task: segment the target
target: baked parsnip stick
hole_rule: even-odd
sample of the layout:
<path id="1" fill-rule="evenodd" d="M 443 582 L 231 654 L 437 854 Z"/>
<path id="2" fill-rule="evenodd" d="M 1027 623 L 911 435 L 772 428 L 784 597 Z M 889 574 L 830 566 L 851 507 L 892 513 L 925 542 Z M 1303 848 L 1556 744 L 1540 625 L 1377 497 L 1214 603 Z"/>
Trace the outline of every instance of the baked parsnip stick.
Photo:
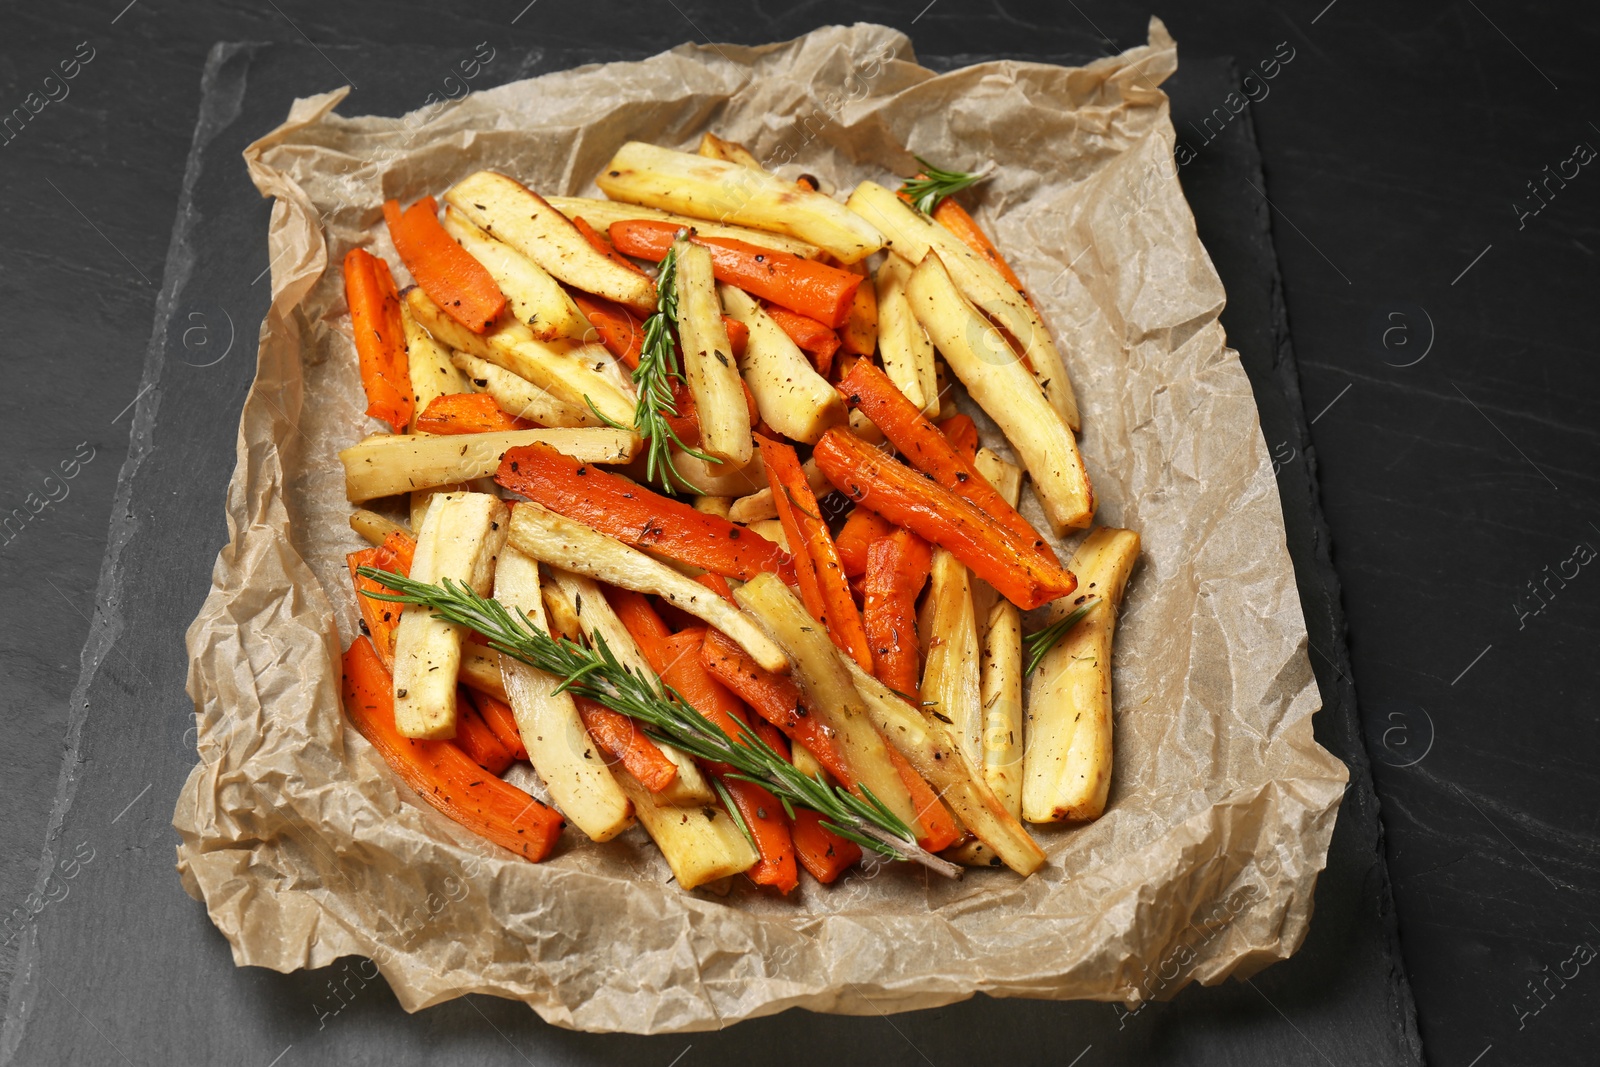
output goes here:
<path id="1" fill-rule="evenodd" d="M 394 674 L 396 727 L 405 737 L 433 739 L 455 736 L 456 687 L 461 657 L 462 628 L 434 617 L 430 609 L 412 604 L 405 609 L 397 630 Z M 461 582 L 487 597 L 492 584 L 496 557 L 507 537 L 507 506 L 488 494 L 462 493 L 435 495 L 420 527 L 410 576 L 420 582 L 437 583 L 447 578 Z"/>
<path id="2" fill-rule="evenodd" d="M 1053 614 L 1060 618 L 1072 610 L 1078 597 L 1097 596 L 1100 601 L 1045 655 L 1029 683 L 1023 775 L 1023 816 L 1031 823 L 1096 819 L 1105 808 L 1113 765 L 1112 732 L 1112 649 L 1117 612 L 1127 581 L 1138 558 L 1140 539 L 1134 531 L 1103 527 L 1091 532 L 1068 565 L 1080 580 L 1076 596 L 1058 601 Z"/>

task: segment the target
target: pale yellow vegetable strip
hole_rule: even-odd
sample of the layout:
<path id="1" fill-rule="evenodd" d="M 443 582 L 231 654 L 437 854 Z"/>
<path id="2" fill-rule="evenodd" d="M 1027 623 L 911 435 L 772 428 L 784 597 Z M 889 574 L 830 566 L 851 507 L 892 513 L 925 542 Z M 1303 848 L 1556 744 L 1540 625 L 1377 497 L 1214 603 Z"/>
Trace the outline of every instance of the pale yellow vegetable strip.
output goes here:
<path id="1" fill-rule="evenodd" d="M 1001 325 L 1019 342 L 1033 370 L 1033 377 L 1060 415 L 1075 432 L 1081 427 L 1077 405 L 1063 361 L 1044 324 L 1025 296 L 1010 286 L 994 266 L 941 225 L 916 210 L 887 188 L 870 181 L 860 183 L 849 198 L 848 206 L 880 230 L 891 250 L 914 264 L 923 260 L 930 250 L 938 252 L 962 293 L 975 305 Z"/>
<path id="2" fill-rule="evenodd" d="M 1113 767 L 1113 719 L 1112 652 L 1116 618 L 1125 587 L 1139 553 L 1139 536 L 1133 531 L 1104 527 L 1092 531 L 1067 565 L 1079 580 L 1075 595 L 1057 602 L 1052 611 L 1053 618 L 1063 617 L 1090 595 L 1101 598 L 1081 621 L 1048 652 L 1033 673 L 1028 688 L 1022 800 L 1024 818 L 1032 822 L 1095 819 L 1104 811 Z"/>
<path id="3" fill-rule="evenodd" d="M 1019 821 L 1009 813 L 984 780 L 982 773 L 969 764 L 949 737 L 948 728 L 918 712 L 902 698 L 855 664 L 850 657 L 835 653 L 848 672 L 879 731 L 929 783 L 969 832 L 990 848 L 1008 867 L 1026 876 L 1046 863 L 1046 856 Z"/>
<path id="4" fill-rule="evenodd" d="M 653 310 L 656 299 L 654 283 L 646 276 L 629 269 L 595 250 L 570 220 L 540 196 L 513 179 L 495 172 L 480 171 L 460 181 L 444 195 L 445 201 L 462 212 L 472 223 L 526 255 L 553 277 L 577 289 L 617 301 L 640 310 Z"/>
<path id="5" fill-rule="evenodd" d="M 621 425 L 631 425 L 635 398 L 607 371 L 615 362 L 602 346 L 563 340 L 547 342 L 537 340 L 523 323 L 504 315 L 487 335 L 474 334 L 445 314 L 418 286 L 407 291 L 403 300 L 418 320 L 438 341 L 455 349 L 492 362 L 528 380 L 572 407 L 592 408 Z"/>
<path id="6" fill-rule="evenodd" d="M 915 807 L 905 786 L 885 749 L 885 741 L 875 726 L 829 638 L 779 578 L 764 572 L 734 592 L 736 601 L 759 619 L 793 662 L 792 676 L 805 698 L 810 714 L 822 720 L 838 743 L 850 772 L 908 826 L 916 826 Z"/>
<path id="7" fill-rule="evenodd" d="M 749 335 L 742 363 L 744 379 L 755 398 L 761 418 L 779 434 L 813 445 L 826 430 L 847 420 L 846 408 L 836 389 L 816 371 L 808 358 L 752 297 L 736 287 L 721 284 L 717 287 L 727 314 L 747 326 Z"/>
<path id="8" fill-rule="evenodd" d="M 727 463 L 743 466 L 749 462 L 753 451 L 750 419 L 739 369 L 735 363 L 713 275 L 710 252 L 703 246 L 679 239 L 677 258 L 678 331 L 685 379 L 695 404 L 700 432 L 699 449 Z"/>
<path id="9" fill-rule="evenodd" d="M 424 413 L 429 403 L 441 395 L 465 393 L 470 388 L 465 375 L 452 363 L 449 350 L 438 342 L 418 323 L 407 304 L 403 300 L 400 305 L 406 343 L 409 374 L 415 399 L 411 428 L 415 428 L 416 419 Z"/>
<path id="10" fill-rule="evenodd" d="M 567 611 L 592 643 L 602 639 L 621 665 L 640 677 L 656 684 L 656 675 L 629 632 L 610 606 L 598 584 L 588 576 L 552 567 L 550 577 L 553 593 L 565 602 Z M 658 742 L 659 749 L 677 768 L 678 774 L 668 787 L 655 795 L 659 802 L 679 806 L 695 806 L 710 803 L 714 796 L 712 789 L 692 757 L 668 744 Z"/>
<path id="11" fill-rule="evenodd" d="M 582 341 L 592 329 L 587 318 L 557 281 L 531 259 L 516 249 L 496 239 L 473 223 L 457 208 L 447 205 L 443 224 L 446 231 L 490 273 L 503 292 L 514 317 L 528 327 L 535 338 L 548 341 L 564 338 Z"/>
<path id="12" fill-rule="evenodd" d="M 760 857 L 727 813 L 709 804 L 702 809 L 688 809 L 663 803 L 627 771 L 619 766 L 614 773 L 618 785 L 633 803 L 636 816 L 662 852 L 678 884 L 685 889 L 693 889 L 748 870 Z"/>
<path id="13" fill-rule="evenodd" d="M 719 629 L 752 656 L 765 670 L 786 673 L 789 665 L 785 655 L 753 620 L 704 586 L 616 540 L 528 501 L 515 505 L 511 520 L 510 542 L 525 553 L 558 568 L 583 574 L 605 583 L 657 596 Z"/>
<path id="14" fill-rule="evenodd" d="M 575 406 L 562 401 L 533 383 L 492 362 L 465 352 L 454 352 L 451 357 L 453 362 L 468 378 L 474 390 L 490 395 L 501 409 L 509 414 L 526 419 L 547 427 L 604 426 L 603 421 L 586 407 Z"/>
<path id="15" fill-rule="evenodd" d="M 996 330 L 958 292 L 938 254 L 930 253 L 916 268 L 906 289 L 913 311 L 973 400 L 995 421 L 1021 457 L 1042 500 L 1047 517 L 1057 535 L 1069 528 L 1089 526 L 1094 512 L 1094 496 L 1074 435 Z"/>
<path id="16" fill-rule="evenodd" d="M 407 605 L 397 626 L 394 675 L 396 727 L 402 735 L 414 738 L 449 738 L 455 735 L 457 677 L 459 673 L 463 628 L 438 618 L 424 605 Z M 501 501 L 485 494 L 463 493 L 435 496 L 419 528 L 410 576 L 419 582 L 438 583 L 447 578 L 464 583 L 480 595 L 489 595 L 497 556 L 507 536 L 507 509 Z"/>
<path id="17" fill-rule="evenodd" d="M 805 259 L 818 259 L 824 251 L 813 244 L 785 235 L 712 221 L 611 200 L 552 196 L 546 201 L 570 219 L 580 217 L 600 232 L 606 233 L 612 223 L 637 219 L 670 223 L 694 228 L 699 236 L 733 239 L 790 253 Z"/>
<path id="18" fill-rule="evenodd" d="M 410 528 L 399 522 L 369 510 L 358 508 L 352 512 L 349 521 L 351 528 L 371 545 L 376 546 L 382 544 L 391 532 L 402 532 L 410 536 Z"/>
<path id="19" fill-rule="evenodd" d="M 632 825 L 632 806 L 585 729 L 571 695 L 560 688 L 560 680 L 519 661 L 490 652 L 499 658 L 499 672 L 529 758 L 555 805 L 570 822 L 594 841 L 608 841 Z M 507 545 L 498 559 L 494 587 L 495 599 L 538 631 L 549 633 L 543 610 L 538 562 Z"/>
<path id="20" fill-rule="evenodd" d="M 541 441 L 582 462 L 617 464 L 631 460 L 638 441 L 630 432 L 606 428 L 546 428 L 489 433 L 442 436 L 376 434 L 338 453 L 345 468 L 347 496 L 352 503 L 494 475 L 503 454 L 510 449 Z"/>
<path id="21" fill-rule="evenodd" d="M 793 182 L 736 164 L 635 141 L 623 145 L 595 179 L 607 197 L 720 222 L 729 222 L 790 235 L 819 246 L 844 263 L 854 263 L 882 247 L 883 239 L 875 227 L 826 195 L 797 188 Z"/>
<path id="22" fill-rule="evenodd" d="M 879 325 L 878 344 L 879 356 L 886 374 L 907 398 L 932 419 L 939 413 L 938 385 L 935 367 L 934 348 L 912 310 L 904 290 L 913 268 L 912 263 L 890 251 L 876 273 Z"/>

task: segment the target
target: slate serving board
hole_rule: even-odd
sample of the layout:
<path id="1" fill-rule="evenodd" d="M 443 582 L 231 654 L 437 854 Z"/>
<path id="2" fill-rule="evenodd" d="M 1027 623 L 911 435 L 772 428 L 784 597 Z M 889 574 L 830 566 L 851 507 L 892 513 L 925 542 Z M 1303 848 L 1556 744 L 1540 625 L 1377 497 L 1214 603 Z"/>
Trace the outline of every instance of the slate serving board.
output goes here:
<path id="1" fill-rule="evenodd" d="M 119 480 L 108 559 L 111 586 L 94 620 L 68 737 L 68 785 L 53 813 L 45 866 L 79 861 L 69 895 L 45 909 L 20 943 L 0 1047 L 16 1063 L 187 1062 L 389 1064 L 453 1056 L 472 1062 L 664 1063 L 759 1053 L 767 1063 L 810 1063 L 852 1047 L 892 1065 L 990 1058 L 1009 1063 L 1421 1063 L 1410 997 L 1397 952 L 1374 795 L 1351 690 L 1342 618 L 1267 216 L 1260 161 L 1247 111 L 1179 171 L 1200 231 L 1230 294 L 1223 322 L 1253 384 L 1269 449 L 1280 462 L 1279 487 L 1325 708 L 1317 718 L 1317 737 L 1353 769 L 1307 943 L 1298 955 L 1244 983 L 1197 989 L 1132 1015 L 1113 1005 L 978 999 L 947 1008 L 880 1019 L 787 1014 L 689 1038 L 576 1035 L 544 1024 L 520 1005 L 472 996 L 408 1017 L 360 960 L 291 975 L 233 968 L 225 943 L 177 883 L 169 821 L 175 795 L 195 757 L 180 630 L 204 598 L 211 561 L 223 541 L 221 496 L 233 466 L 238 411 L 253 374 L 255 333 L 268 301 L 264 243 L 269 205 L 257 197 L 238 156 L 245 144 L 280 121 L 293 98 L 340 84 L 332 68 L 359 58 L 336 47 L 218 45 L 206 67 L 204 94 L 134 420 L 131 454 Z M 457 56 L 439 49 L 386 49 L 385 64 L 368 63 L 344 113 L 398 114 L 423 104 L 418 71 L 448 73 Z M 1169 84 L 1176 124 L 1209 113 L 1238 83 L 1231 62 L 1188 57 Z M 507 50 L 487 79 L 496 83 L 583 63 L 631 57 L 601 50 Z M 1000 56 L 920 57 L 936 70 Z M 1073 64 L 1094 57 L 1080 54 L 1030 58 Z"/>

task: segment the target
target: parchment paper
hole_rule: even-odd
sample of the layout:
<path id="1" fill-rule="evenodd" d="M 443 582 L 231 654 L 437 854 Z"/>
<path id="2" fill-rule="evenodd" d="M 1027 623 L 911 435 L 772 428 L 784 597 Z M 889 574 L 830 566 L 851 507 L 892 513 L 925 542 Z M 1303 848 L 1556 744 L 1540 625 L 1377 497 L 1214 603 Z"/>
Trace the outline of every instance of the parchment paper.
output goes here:
<path id="1" fill-rule="evenodd" d="M 359 953 L 372 958 L 408 1011 L 477 991 L 521 1000 L 562 1027 L 644 1033 L 702 1030 L 792 1007 L 861 1014 L 939 1006 L 974 994 L 1139 1001 L 1256 970 L 1295 951 L 1304 937 L 1347 771 L 1313 740 L 1311 716 L 1319 707 L 1272 471 L 1249 385 L 1217 319 L 1225 298 L 1177 182 L 1167 99 L 1157 86 L 1176 68 L 1176 45 L 1155 20 L 1148 45 L 1079 69 L 996 61 L 938 75 L 915 64 L 908 38 L 884 26 L 825 27 L 795 41 L 762 47 L 684 46 L 641 62 L 590 66 L 491 89 L 396 120 L 336 115 L 344 90 L 296 102 L 287 121 L 246 151 L 251 177 L 275 202 L 269 235 L 273 291 L 226 502 L 231 539 L 216 561 L 212 592 L 187 634 L 201 755 L 175 810 L 182 880 L 230 942 L 237 962 L 288 971 Z M 384 197 L 410 202 L 483 167 L 505 170 L 545 193 L 597 195 L 590 179 L 628 138 L 692 149 L 706 128 L 743 142 L 784 175 L 815 174 L 832 190 L 914 172 L 913 152 L 960 170 L 998 164 L 980 190 L 981 217 L 1033 292 L 1065 353 L 1083 411 L 1083 447 L 1100 499 L 1099 521 L 1138 529 L 1145 547 L 1116 638 L 1115 770 L 1108 813 L 1088 826 L 1038 830 L 1051 863 L 1031 878 L 981 869 L 954 883 L 895 866 L 853 873 L 831 889 L 807 881 L 786 900 L 738 884 L 727 897 L 681 890 L 640 830 L 599 846 L 570 831 L 550 861 L 533 866 L 460 830 L 413 795 L 341 718 L 337 654 L 357 631 L 343 555 L 354 547 L 336 452 L 377 427 L 366 420 L 337 264 L 351 245 L 366 244 L 398 264 L 379 221 Z"/>

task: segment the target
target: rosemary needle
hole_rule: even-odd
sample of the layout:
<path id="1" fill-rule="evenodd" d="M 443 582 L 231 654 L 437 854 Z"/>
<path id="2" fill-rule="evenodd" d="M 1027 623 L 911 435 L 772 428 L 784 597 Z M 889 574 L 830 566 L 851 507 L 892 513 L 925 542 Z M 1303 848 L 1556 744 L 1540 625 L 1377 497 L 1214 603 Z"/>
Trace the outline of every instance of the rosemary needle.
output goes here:
<path id="1" fill-rule="evenodd" d="M 941 200 L 974 184 L 989 175 L 987 170 L 969 173 L 947 170 L 936 167 L 920 157 L 914 157 L 922 168 L 922 174 L 915 178 L 904 180 L 898 192 L 908 197 L 918 210 L 931 215 Z"/>
<path id="2" fill-rule="evenodd" d="M 638 365 L 632 375 L 638 393 L 632 429 L 646 445 L 646 476 L 653 483 L 660 472 L 660 483 L 670 496 L 681 488 L 696 494 L 701 492 L 677 470 L 672 454 L 674 444 L 686 454 L 707 462 L 715 462 L 715 457 L 686 445 L 673 429 L 668 419 L 678 415 L 672 383 L 685 381 L 678 365 L 672 329 L 677 323 L 676 266 L 678 247 L 676 242 L 661 261 L 657 281 L 657 311 L 645 321 Z M 628 429 L 598 411 L 590 401 L 590 410 L 615 429 Z"/>
<path id="3" fill-rule="evenodd" d="M 652 738 L 674 746 L 696 758 L 728 764 L 734 776 L 765 787 L 792 812 L 794 805 L 811 809 L 824 816 L 822 826 L 889 859 L 918 862 L 946 876 L 959 877 L 960 868 L 918 847 L 913 831 L 864 786 L 860 797 L 802 772 L 742 723 L 738 741 L 698 712 L 670 687 L 662 687 L 623 666 L 598 634 L 589 648 L 565 638 L 554 638 L 513 615 L 504 605 L 448 578 L 435 585 L 371 567 L 361 567 L 358 573 L 387 587 L 392 593 L 362 592 L 369 598 L 428 607 L 440 618 L 482 633 L 492 649 L 561 679 L 561 688 L 643 722 Z"/>
<path id="4" fill-rule="evenodd" d="M 1080 621 L 1100 602 L 1100 597 L 1090 596 L 1072 612 L 1048 626 L 1025 637 L 1023 642 L 1028 658 L 1024 675 L 1031 674 L 1050 650 Z"/>

